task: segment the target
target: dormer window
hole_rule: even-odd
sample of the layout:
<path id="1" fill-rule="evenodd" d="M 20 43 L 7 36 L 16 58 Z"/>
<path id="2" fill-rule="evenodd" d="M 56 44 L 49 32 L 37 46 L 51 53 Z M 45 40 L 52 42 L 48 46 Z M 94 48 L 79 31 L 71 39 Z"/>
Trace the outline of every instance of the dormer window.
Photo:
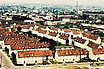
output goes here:
<path id="1" fill-rule="evenodd" d="M 24 48 L 23 46 L 22 48 Z"/>
<path id="2" fill-rule="evenodd" d="M 3 36 L 1 35 L 0 35 L 1 38 Z"/>
<path id="3" fill-rule="evenodd" d="M 103 53 L 103 51 L 100 52 Z"/>
<path id="4" fill-rule="evenodd" d="M 30 54 L 33 56 L 35 54 Z"/>
<path id="5" fill-rule="evenodd" d="M 48 53 L 47 55 L 49 55 Z"/>
<path id="6" fill-rule="evenodd" d="M 83 54 L 83 52 L 80 53 Z"/>
<path id="7" fill-rule="evenodd" d="M 20 46 L 19 49 L 21 48 Z"/>
<path id="8" fill-rule="evenodd" d="M 67 52 L 66 54 L 68 54 Z"/>
<path id="9" fill-rule="evenodd" d="M 30 56 L 30 54 L 26 55 L 29 56 Z"/>

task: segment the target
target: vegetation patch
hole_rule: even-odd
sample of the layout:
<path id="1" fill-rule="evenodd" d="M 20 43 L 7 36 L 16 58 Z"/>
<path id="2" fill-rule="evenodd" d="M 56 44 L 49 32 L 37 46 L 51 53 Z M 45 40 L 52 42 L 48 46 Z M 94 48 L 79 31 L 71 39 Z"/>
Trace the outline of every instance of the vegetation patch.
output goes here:
<path id="1" fill-rule="evenodd" d="M 57 64 L 57 61 L 51 60 L 49 61 L 53 64 Z"/>
<path id="2" fill-rule="evenodd" d="M 93 67 L 104 66 L 104 63 L 94 63 L 89 66 Z"/>

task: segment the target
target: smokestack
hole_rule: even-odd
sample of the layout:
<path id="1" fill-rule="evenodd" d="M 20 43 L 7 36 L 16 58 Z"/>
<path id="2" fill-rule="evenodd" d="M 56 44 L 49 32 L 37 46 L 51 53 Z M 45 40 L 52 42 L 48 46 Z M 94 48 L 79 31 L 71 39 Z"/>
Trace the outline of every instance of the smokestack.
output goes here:
<path id="1" fill-rule="evenodd" d="M 78 1 L 76 1 L 76 14 L 78 14 Z"/>

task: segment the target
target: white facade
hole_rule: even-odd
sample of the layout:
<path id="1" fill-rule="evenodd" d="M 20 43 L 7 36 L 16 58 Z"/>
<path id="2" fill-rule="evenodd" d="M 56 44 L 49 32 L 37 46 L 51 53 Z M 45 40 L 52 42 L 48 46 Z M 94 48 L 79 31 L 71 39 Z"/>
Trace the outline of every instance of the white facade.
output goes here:
<path id="1" fill-rule="evenodd" d="M 16 56 L 17 58 L 16 57 L 17 63 L 18 64 L 35 64 L 36 62 L 39 63 L 43 63 L 43 60 L 46 60 L 46 57 L 28 57 L 22 58 L 18 58 L 18 56 Z M 53 59 L 53 57 L 51 56 L 49 56 L 48 59 Z M 18 55 L 18 54 L 17 53 L 17 55 Z"/>
<path id="2" fill-rule="evenodd" d="M 103 41 L 101 45 L 104 47 L 104 43 Z"/>
<path id="3" fill-rule="evenodd" d="M 27 49 L 15 50 L 11 50 L 11 47 L 9 47 L 9 55 L 12 56 L 10 55 L 14 52 L 16 55 L 18 51 L 24 51 L 35 50 L 49 50 L 49 48 L 43 48 L 31 49 Z"/>
<path id="4" fill-rule="evenodd" d="M 70 20 L 69 18 L 63 18 L 62 21 L 67 22 L 71 21 Z"/>
<path id="5" fill-rule="evenodd" d="M 62 56 L 58 56 L 57 51 L 55 54 L 55 60 L 58 62 L 70 62 L 79 61 L 80 59 L 80 55 L 74 55 Z M 81 55 L 81 58 L 83 58 L 87 56 L 88 55 Z"/>
<path id="6" fill-rule="evenodd" d="M 20 31 L 25 32 L 29 32 L 29 29 L 23 29 Z"/>
<path id="7" fill-rule="evenodd" d="M 94 42 L 94 43 L 101 44 L 101 38 L 99 36 L 96 40 L 85 37 L 81 37 L 84 39 Z"/>
<path id="8" fill-rule="evenodd" d="M 86 41 L 84 44 L 74 41 L 74 45 L 81 48 L 87 49 L 87 45 L 89 41 Z"/>
<path id="9" fill-rule="evenodd" d="M 58 42 L 60 42 L 62 44 L 66 44 L 66 40 L 58 38 Z M 68 41 L 69 39 L 69 44 L 70 46 L 72 44 L 72 40 L 69 36 Z"/>
<path id="10" fill-rule="evenodd" d="M 96 58 L 100 58 L 100 60 L 104 60 L 104 54 L 95 54 L 97 55 L 93 54 L 97 57 Z M 96 60 L 97 60 L 98 59 L 96 59 Z"/>

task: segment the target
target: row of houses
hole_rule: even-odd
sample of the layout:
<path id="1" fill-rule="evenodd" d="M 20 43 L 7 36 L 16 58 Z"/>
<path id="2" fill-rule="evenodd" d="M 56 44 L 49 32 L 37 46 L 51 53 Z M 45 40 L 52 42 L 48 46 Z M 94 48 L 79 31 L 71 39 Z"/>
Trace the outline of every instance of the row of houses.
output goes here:
<path id="1" fill-rule="evenodd" d="M 32 64 L 39 63 L 43 63 L 44 60 L 48 60 L 53 59 L 57 61 L 58 62 L 64 62 L 62 63 L 69 62 L 79 62 L 82 58 L 86 58 L 88 54 L 86 49 L 62 49 L 60 50 L 56 50 L 55 57 L 54 59 L 53 56 L 53 55 L 51 50 L 37 50 L 23 51 L 18 51 L 16 55 L 18 65 L 19 64 Z M 98 49 L 92 49 L 92 53 L 95 54 L 93 55 L 97 57 L 98 58 L 94 60 L 104 60 L 103 56 L 104 58 L 104 51 L 103 53 L 104 48 L 100 48 Z"/>
<path id="2" fill-rule="evenodd" d="M 82 58 L 86 57 L 87 55 L 86 51 L 88 50 L 86 48 L 82 49 L 62 49 L 56 50 L 55 54 L 55 58 L 53 58 L 53 54 L 51 50 L 48 49 L 49 44 L 44 42 L 45 43 L 41 43 L 40 44 L 39 39 L 34 38 L 33 40 L 33 38 L 29 38 L 27 35 L 17 34 L 14 33 L 9 31 L 5 31 L 2 29 L 0 29 L 1 31 L 0 36 L 1 36 L 0 40 L 1 38 L 2 43 L 1 43 L 3 48 L 4 50 L 6 46 L 9 50 L 9 53 L 10 55 L 14 52 L 16 55 L 17 64 L 26 64 L 31 63 L 29 64 L 36 63 L 41 63 L 45 60 L 54 59 L 58 62 L 74 62 L 78 61 Z M 41 29 L 37 27 L 36 29 L 33 25 L 33 28 L 31 29 L 32 33 L 35 32 L 34 34 L 37 34 L 39 36 L 45 37 L 45 36 L 47 37 L 51 39 L 57 40 L 58 38 L 61 39 L 66 40 L 69 36 L 71 40 L 71 36 L 67 34 L 57 32 L 53 30 L 50 30 L 48 31 L 44 29 L 45 27 L 46 26 L 41 27 Z M 76 42 L 84 45 L 81 45 L 83 46 L 79 48 L 81 48 L 86 45 L 88 45 L 87 47 L 89 46 L 90 48 L 91 46 L 95 45 L 94 47 L 96 47 L 96 44 L 97 43 L 92 42 L 91 39 L 95 41 L 100 39 L 99 37 L 95 38 L 97 39 L 93 38 L 94 37 L 91 33 L 90 35 L 92 35 L 92 37 L 91 38 L 86 36 L 82 37 L 78 36 L 77 37 L 74 41 L 76 45 L 77 46 L 82 46 L 80 45 L 76 44 Z M 103 60 L 102 57 L 103 53 L 97 53 L 93 51 L 96 49 L 96 50 L 99 48 L 94 48 L 92 47 L 92 52 L 94 56 L 95 54 L 95 57 L 100 58 L 102 60 Z M 22 26 L 22 28 L 29 30 L 30 30 L 30 28 Z M 47 36 L 46 35 L 49 35 L 51 36 Z M 63 42 L 62 40 L 59 41 Z M 88 44 L 90 43 L 93 45 Z M 66 29 L 65 29 L 66 31 L 68 30 Z M 104 49 L 102 48 L 101 48 L 102 50 Z M 15 26 L 17 29 L 16 25 Z M 81 34 L 83 35 L 82 32 Z M 55 30 L 57 30 L 56 28 Z M 42 34 L 46 34 L 44 35 Z M 81 58 L 80 56 L 81 54 Z"/>
<path id="3" fill-rule="evenodd" d="M 12 32 L 9 31 L 5 29 L 0 29 L 0 37 L 1 35 L 0 40 L 1 38 L 0 43 L 0 44 L 4 50 L 6 47 L 9 51 L 9 53 L 10 57 L 12 53 L 15 53 L 16 54 L 16 58 L 17 64 L 26 64 L 31 63 L 29 64 L 36 63 L 42 63 L 44 59 L 45 60 L 53 59 L 53 52 L 48 48 L 49 44 L 45 42 L 44 43 L 40 43 L 40 40 L 36 38 L 29 38 L 28 36 L 19 34 Z M 76 52 L 78 50 L 72 49 L 68 49 L 69 51 L 64 54 L 70 53 L 69 57 L 70 56 L 74 56 L 72 57 L 76 59 L 71 60 L 73 59 L 69 59 L 65 57 L 66 58 L 61 59 L 62 57 L 63 56 L 67 56 L 69 55 L 60 55 L 61 52 L 58 51 L 61 51 L 63 52 L 63 50 L 57 50 L 55 54 L 56 57 L 55 58 L 56 61 L 59 62 L 64 62 L 62 61 L 68 62 L 79 61 L 80 58 L 78 57 L 76 57 L 76 55 L 80 55 L 80 53 Z M 80 50 L 83 52 L 86 52 L 84 51 Z M 61 58 L 58 58 L 59 57 Z"/>
<path id="4" fill-rule="evenodd" d="M 101 45 L 93 42 L 91 41 L 85 40 L 87 39 L 77 37 L 76 39 L 75 37 L 74 44 L 74 45 L 80 47 L 81 48 L 85 48 L 86 50 L 87 47 L 94 48 L 94 49 L 101 48 Z"/>
<path id="5" fill-rule="evenodd" d="M 78 30 L 74 29 L 63 29 L 51 27 L 44 26 L 37 23 L 34 25 L 29 26 L 31 25 L 26 26 L 29 28 L 24 27 L 26 28 L 23 27 L 25 26 L 20 26 L 22 27 L 22 31 L 24 32 L 28 31 L 32 31 L 33 34 L 37 34 L 37 35 L 42 37 L 46 37 L 50 39 L 54 39 L 53 40 L 61 42 L 63 44 L 65 44 L 65 40 L 68 39 L 69 39 L 69 44 L 70 46 L 72 42 L 72 38 L 78 37 L 82 37 L 82 38 L 87 40 L 90 41 L 95 42 L 93 43 L 101 44 L 101 39 L 98 35 L 94 35 L 90 33 L 82 33 L 82 30 L 81 32 L 78 28 Z M 18 26 L 17 24 L 16 26 Z"/>

